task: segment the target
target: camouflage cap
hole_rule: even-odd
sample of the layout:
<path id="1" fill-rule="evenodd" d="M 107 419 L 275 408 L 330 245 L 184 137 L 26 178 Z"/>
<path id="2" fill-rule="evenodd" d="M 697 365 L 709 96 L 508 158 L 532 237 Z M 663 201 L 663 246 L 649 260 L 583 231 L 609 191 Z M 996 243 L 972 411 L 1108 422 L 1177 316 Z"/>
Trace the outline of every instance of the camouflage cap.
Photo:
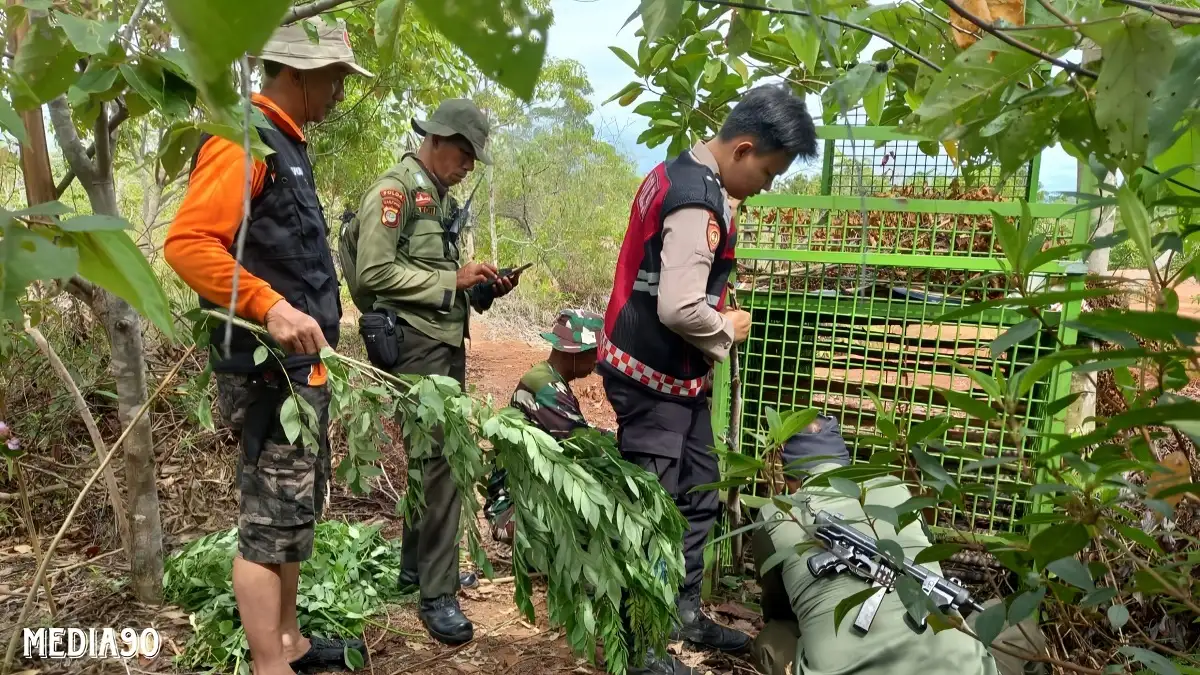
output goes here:
<path id="1" fill-rule="evenodd" d="M 567 353 L 578 353 L 592 350 L 596 348 L 596 336 L 603 328 L 603 317 L 595 312 L 591 312 L 580 309 L 564 309 L 559 314 L 550 332 L 540 334 L 552 345 L 555 350 Z"/>

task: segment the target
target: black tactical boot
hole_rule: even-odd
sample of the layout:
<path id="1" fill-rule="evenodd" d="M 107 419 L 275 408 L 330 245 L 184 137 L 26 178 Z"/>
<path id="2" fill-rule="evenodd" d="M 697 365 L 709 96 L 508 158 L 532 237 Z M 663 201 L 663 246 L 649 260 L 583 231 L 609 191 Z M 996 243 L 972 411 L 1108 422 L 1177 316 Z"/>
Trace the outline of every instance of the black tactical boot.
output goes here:
<path id="1" fill-rule="evenodd" d="M 698 671 L 683 664 L 672 655 L 668 653 L 665 658 L 656 655 L 651 651 L 646 654 L 642 667 L 631 666 L 626 672 L 630 675 L 699 675 Z"/>
<path id="2" fill-rule="evenodd" d="M 409 570 L 402 570 L 399 575 L 398 580 L 399 592 L 405 595 L 419 591 L 419 578 L 416 573 Z M 459 575 L 460 587 L 469 589 L 473 589 L 479 586 L 479 582 L 477 574 L 471 571 L 462 571 Z"/>
<path id="3" fill-rule="evenodd" d="M 713 622 L 701 609 L 700 593 L 698 589 L 694 591 L 685 591 L 681 593 L 678 603 L 678 608 L 681 624 L 671 635 L 671 639 L 685 641 L 693 645 L 729 653 L 739 653 L 744 651 L 750 643 L 750 637 L 742 632 L 734 630 Z"/>
<path id="4" fill-rule="evenodd" d="M 419 608 L 419 617 L 432 637 L 447 645 L 459 645 L 470 641 L 473 637 L 473 625 L 461 611 L 456 597 L 451 595 L 445 595 L 432 599 L 422 599 Z"/>

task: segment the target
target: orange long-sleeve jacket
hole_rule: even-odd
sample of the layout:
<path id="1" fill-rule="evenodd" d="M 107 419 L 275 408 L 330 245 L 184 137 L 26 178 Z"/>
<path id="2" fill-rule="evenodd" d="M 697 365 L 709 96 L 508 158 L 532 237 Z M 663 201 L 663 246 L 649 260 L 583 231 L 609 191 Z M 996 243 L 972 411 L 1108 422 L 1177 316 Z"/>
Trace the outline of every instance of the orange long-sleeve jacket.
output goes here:
<path id="1" fill-rule="evenodd" d="M 165 259 L 186 284 L 207 300 L 223 307 L 228 307 L 232 298 L 235 258 L 232 252 L 243 217 L 245 183 L 243 147 L 224 138 L 212 137 L 200 148 L 184 199 L 166 237 L 164 248 Z M 251 274 L 244 267 L 238 272 L 237 316 L 263 324 L 268 310 L 284 298 L 264 281 Z M 287 134 L 304 141 L 303 132 L 291 117 L 266 96 L 255 94 L 252 98 L 254 104 Z M 252 169 L 251 198 L 257 197 L 262 189 L 266 172 L 266 164 L 255 158 Z"/>

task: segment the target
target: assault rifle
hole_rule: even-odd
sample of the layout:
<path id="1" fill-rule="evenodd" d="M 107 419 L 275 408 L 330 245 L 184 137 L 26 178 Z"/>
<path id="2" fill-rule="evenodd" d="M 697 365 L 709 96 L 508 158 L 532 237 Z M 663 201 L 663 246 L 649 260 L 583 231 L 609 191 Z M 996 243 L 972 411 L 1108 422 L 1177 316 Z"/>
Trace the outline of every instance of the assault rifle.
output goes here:
<path id="1" fill-rule="evenodd" d="M 853 626 L 864 634 L 868 631 L 885 595 L 893 591 L 897 577 L 902 574 L 910 576 L 919 583 L 923 594 L 931 598 L 935 606 L 942 610 L 953 610 L 964 617 L 976 612 L 982 612 L 983 608 L 970 597 L 969 591 L 953 580 L 948 580 L 905 558 L 900 566 L 880 550 L 876 540 L 847 525 L 825 511 L 816 514 L 814 537 L 823 544 L 825 550 L 808 558 L 808 569 L 815 579 L 833 573 L 849 572 L 871 583 L 880 589 L 861 605 Z M 916 617 L 906 611 L 908 622 L 919 633 L 926 629 L 927 611 Z"/>

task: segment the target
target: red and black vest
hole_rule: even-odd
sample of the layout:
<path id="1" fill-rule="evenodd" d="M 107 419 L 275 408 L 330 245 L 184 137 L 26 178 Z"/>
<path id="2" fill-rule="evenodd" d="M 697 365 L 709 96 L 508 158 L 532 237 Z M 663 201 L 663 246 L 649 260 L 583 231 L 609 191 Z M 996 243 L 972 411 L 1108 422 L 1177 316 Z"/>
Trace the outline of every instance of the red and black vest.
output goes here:
<path id="1" fill-rule="evenodd" d="M 658 316 L 658 291 L 663 243 L 663 222 L 670 213 L 683 207 L 701 207 L 710 211 L 719 231 L 708 231 L 705 236 L 716 238 L 714 257 L 705 291 L 708 304 L 719 311 L 724 308 L 728 279 L 735 263 L 736 230 L 732 222 L 726 222 L 727 203 L 718 177 L 688 151 L 673 160 L 659 165 L 644 179 L 633 203 L 628 227 L 618 259 L 613 289 L 605 316 L 605 326 L 598 345 L 598 364 L 603 371 L 626 377 L 660 394 L 676 397 L 693 398 L 704 396 L 710 387 L 712 366 L 705 354 L 662 324 Z"/>

